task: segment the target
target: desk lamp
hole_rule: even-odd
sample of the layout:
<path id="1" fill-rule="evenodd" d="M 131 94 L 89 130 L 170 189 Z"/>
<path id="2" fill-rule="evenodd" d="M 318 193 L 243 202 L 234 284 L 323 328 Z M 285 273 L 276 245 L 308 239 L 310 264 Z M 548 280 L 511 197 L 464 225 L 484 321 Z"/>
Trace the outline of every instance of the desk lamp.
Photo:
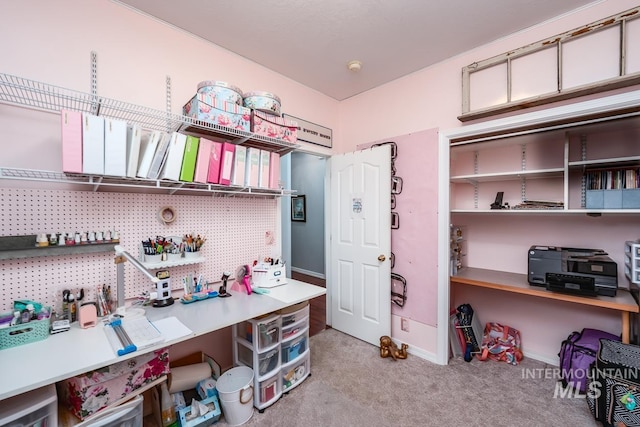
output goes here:
<path id="1" fill-rule="evenodd" d="M 124 309 L 125 302 L 124 291 L 124 262 L 127 260 L 155 284 L 157 295 L 156 299 L 151 303 L 155 307 L 164 307 L 172 305 L 174 301 L 171 295 L 170 280 L 167 273 L 161 278 L 154 275 L 120 245 L 115 245 L 114 250 L 116 251 L 117 277 L 117 294 L 118 314 Z"/>

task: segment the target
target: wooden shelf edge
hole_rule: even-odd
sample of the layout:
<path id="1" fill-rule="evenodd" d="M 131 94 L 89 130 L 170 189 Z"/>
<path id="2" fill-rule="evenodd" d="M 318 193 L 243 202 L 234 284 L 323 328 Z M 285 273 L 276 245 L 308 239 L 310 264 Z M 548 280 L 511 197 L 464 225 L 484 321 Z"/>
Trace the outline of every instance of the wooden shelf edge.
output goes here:
<path id="1" fill-rule="evenodd" d="M 544 288 L 529 285 L 526 274 L 522 274 L 477 268 L 465 267 L 455 276 L 450 276 L 450 283 L 476 286 L 491 289 L 561 301 L 593 306 L 621 311 L 640 313 L 640 308 L 630 293 L 624 289 L 618 289 L 617 297 L 598 296 L 592 297 L 575 295 L 549 291 Z"/>

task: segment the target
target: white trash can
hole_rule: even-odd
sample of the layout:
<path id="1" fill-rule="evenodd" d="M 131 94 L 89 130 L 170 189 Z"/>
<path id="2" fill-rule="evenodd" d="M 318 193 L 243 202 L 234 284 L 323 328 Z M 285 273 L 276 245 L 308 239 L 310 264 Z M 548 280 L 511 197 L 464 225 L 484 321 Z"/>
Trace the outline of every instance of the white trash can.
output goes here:
<path id="1" fill-rule="evenodd" d="M 251 368 L 244 366 L 239 366 L 231 369 L 222 374 L 216 383 L 216 386 L 223 414 L 226 421 L 230 426 L 238 426 L 244 424 L 252 417 L 253 413 L 254 394 L 253 381 L 254 374 Z"/>

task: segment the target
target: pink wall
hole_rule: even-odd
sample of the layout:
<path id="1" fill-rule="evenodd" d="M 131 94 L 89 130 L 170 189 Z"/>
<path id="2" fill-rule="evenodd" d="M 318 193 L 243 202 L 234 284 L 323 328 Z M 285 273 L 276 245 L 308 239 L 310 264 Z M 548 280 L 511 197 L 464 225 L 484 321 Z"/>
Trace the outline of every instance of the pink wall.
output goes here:
<path id="1" fill-rule="evenodd" d="M 344 101 L 340 105 L 339 143 L 335 151 L 344 152 L 352 150 L 359 144 L 388 139 L 426 129 L 436 128 L 447 131 L 464 125 L 456 119 L 461 113 L 462 96 L 461 81 L 461 68 L 470 64 L 575 28 L 637 6 L 637 1 L 610 1 L 596 3 L 573 14 L 561 17 L 457 56 L 370 91 Z M 607 311 L 583 311 L 566 305 L 550 304 L 509 297 L 497 292 L 481 292 L 458 287 L 452 297 L 452 305 L 459 301 L 476 302 L 483 313 L 482 320 L 513 321 L 515 326 L 527 321 L 525 350 L 552 362 L 561 341 L 574 328 L 596 325 L 615 331 L 619 329 L 619 314 Z M 476 240 L 473 249 L 474 257 L 483 257 L 498 268 L 520 270 L 533 235 L 543 244 L 551 240 L 565 244 L 572 242 L 590 246 L 605 246 L 619 257 L 625 240 L 639 238 L 640 228 L 636 219 L 622 219 L 627 226 L 595 227 L 592 218 L 573 217 L 536 220 L 536 234 L 527 226 L 514 225 L 511 217 L 499 225 L 495 233 L 486 232 L 486 239 Z M 392 332 L 413 346 L 425 351 L 434 353 L 439 349 L 429 325 L 417 325 L 408 333 Z M 455 220 L 473 226 L 472 233 L 482 232 L 484 224 L 472 215 Z M 553 319 L 553 323 L 539 323 L 533 320 L 539 318 Z M 563 227 L 568 221 L 573 225 L 569 230 Z M 437 282 L 429 283 L 434 291 L 437 287 Z M 604 219 L 599 224 L 617 219 Z M 437 307 L 445 311 L 449 307 Z M 423 300 L 427 307 L 429 300 Z M 552 328 L 553 334 L 546 334 Z M 516 233 L 516 243 L 512 237 Z"/>
<path id="2" fill-rule="evenodd" d="M 87 92 L 90 87 L 90 51 L 98 53 L 98 91 L 100 95 L 165 110 L 165 79 L 168 74 L 172 79 L 172 112 L 179 112 L 183 103 L 194 93 L 198 82 L 207 79 L 217 79 L 231 82 L 246 90 L 257 88 L 277 93 L 283 100 L 283 111 L 333 129 L 335 152 L 353 151 L 357 145 L 419 132 L 425 129 L 449 129 L 461 126 L 457 118 L 461 111 L 461 68 L 466 65 L 577 27 L 636 6 L 637 2 L 630 0 L 611 0 L 599 2 L 574 14 L 562 17 L 455 57 L 340 103 L 216 46 L 106 0 L 87 1 L 65 0 L 54 2 L 28 0 L 5 4 L 0 19 L 0 55 L 3 72 Z M 23 167 L 27 158 L 40 168 L 59 169 L 59 150 L 52 143 L 58 139 L 52 126 L 45 137 L 30 134 L 34 125 L 15 110 L 1 106 L 0 125 L 5 142 L 20 140 L 22 144 L 4 144 L 3 159 L 9 158 L 11 163 L 1 165 Z M 410 342 L 426 352 L 436 352 L 434 328 L 428 324 L 426 328 L 412 328 L 407 337 Z M 317 146 L 309 145 L 302 147 L 311 151 L 331 153 Z M 427 231 L 435 238 L 438 231 L 434 226 Z M 14 116 L 22 125 L 10 124 Z M 592 228 L 585 225 L 581 232 L 586 233 Z M 410 274 L 414 274 L 419 265 L 413 265 Z"/>

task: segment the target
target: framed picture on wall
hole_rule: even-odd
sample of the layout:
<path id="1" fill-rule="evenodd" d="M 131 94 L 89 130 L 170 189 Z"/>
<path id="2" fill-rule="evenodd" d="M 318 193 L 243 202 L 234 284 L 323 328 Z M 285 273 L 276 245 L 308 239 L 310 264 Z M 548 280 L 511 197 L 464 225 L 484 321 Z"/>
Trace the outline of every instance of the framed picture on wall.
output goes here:
<path id="1" fill-rule="evenodd" d="M 304 195 L 291 196 L 291 221 L 297 221 L 306 222 L 306 199 Z"/>

